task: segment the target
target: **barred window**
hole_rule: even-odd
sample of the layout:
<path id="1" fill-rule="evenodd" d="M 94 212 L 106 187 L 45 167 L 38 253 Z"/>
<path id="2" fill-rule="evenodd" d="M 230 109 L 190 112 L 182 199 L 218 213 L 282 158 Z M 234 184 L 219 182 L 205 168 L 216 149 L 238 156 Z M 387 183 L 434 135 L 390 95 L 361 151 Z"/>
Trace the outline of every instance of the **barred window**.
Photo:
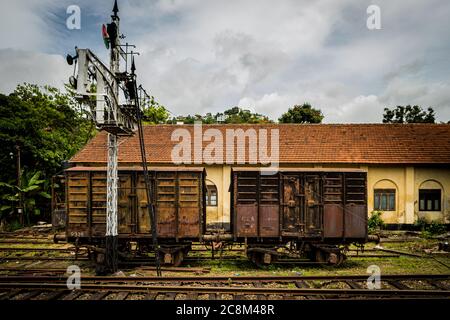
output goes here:
<path id="1" fill-rule="evenodd" d="M 441 211 L 441 190 L 439 189 L 423 189 L 419 190 L 419 211 Z"/>
<path id="2" fill-rule="evenodd" d="M 375 189 L 374 192 L 374 210 L 387 211 L 395 211 L 395 189 Z"/>

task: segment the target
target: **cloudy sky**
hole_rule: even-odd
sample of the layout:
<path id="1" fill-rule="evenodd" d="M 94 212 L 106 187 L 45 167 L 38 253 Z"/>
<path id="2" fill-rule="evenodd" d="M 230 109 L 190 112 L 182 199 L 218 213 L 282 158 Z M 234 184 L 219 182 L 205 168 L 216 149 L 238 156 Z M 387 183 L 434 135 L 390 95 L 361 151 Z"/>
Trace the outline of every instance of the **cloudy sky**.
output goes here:
<path id="1" fill-rule="evenodd" d="M 275 120 L 292 105 L 308 102 L 323 111 L 326 123 L 359 122 L 381 122 L 384 107 L 412 104 L 435 108 L 439 121 L 450 121 L 450 0 L 367 0 L 313 1 L 285 0 L 278 1 L 248 0 L 154 0 L 119 0 L 122 33 L 126 35 L 125 40 L 138 46 L 139 56 L 136 61 L 140 82 L 175 115 L 217 112 L 238 105 L 269 116 Z M 10 93 L 18 83 L 27 82 L 61 87 L 74 70 L 65 63 L 65 54 L 74 52 L 74 46 L 90 48 L 106 62 L 107 52 L 101 38 L 101 24 L 109 22 L 113 0 L 90 1 L 86 0 L 0 0 L 0 93 Z M 78 5 L 81 10 L 81 30 L 70 30 L 66 27 L 67 9 L 71 5 Z M 373 3 L 381 8 L 381 30 L 369 30 L 365 24 L 369 15 L 366 10 Z"/>

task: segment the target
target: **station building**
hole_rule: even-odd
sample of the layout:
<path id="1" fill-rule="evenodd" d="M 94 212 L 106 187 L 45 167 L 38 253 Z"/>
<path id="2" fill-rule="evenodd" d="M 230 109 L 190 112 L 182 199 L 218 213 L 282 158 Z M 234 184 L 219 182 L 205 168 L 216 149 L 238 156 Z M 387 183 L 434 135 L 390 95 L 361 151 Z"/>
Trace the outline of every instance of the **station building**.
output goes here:
<path id="1" fill-rule="evenodd" d="M 272 148 L 278 141 L 277 168 L 314 171 L 361 169 L 367 172 L 368 217 L 374 211 L 381 211 L 384 222 L 391 224 L 412 224 L 420 218 L 450 224 L 450 124 L 293 124 L 235 125 L 222 124 L 218 125 L 204 125 L 199 128 L 192 125 L 144 125 L 145 145 L 149 167 L 193 166 L 206 168 L 206 201 L 207 223 L 228 229 L 230 221 L 230 193 L 231 173 L 234 168 L 249 168 L 268 167 L 267 158 L 263 163 L 256 153 L 263 147 L 265 153 L 273 157 Z M 100 166 L 105 167 L 107 162 L 106 133 L 101 131 L 69 161 L 71 166 L 86 167 Z M 121 137 L 119 141 L 119 167 L 140 166 L 141 160 L 138 135 L 128 137 Z M 174 160 L 174 153 L 184 159 L 182 164 Z M 244 145 L 239 144 L 239 139 L 245 141 Z M 262 133 L 266 133 L 265 145 Z"/>

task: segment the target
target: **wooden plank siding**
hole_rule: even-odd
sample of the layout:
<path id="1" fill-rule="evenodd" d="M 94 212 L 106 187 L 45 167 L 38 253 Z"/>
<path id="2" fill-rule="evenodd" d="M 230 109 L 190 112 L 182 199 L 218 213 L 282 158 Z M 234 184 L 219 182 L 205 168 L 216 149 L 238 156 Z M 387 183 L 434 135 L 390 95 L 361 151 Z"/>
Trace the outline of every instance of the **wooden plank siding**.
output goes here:
<path id="1" fill-rule="evenodd" d="M 357 240 L 364 240 L 367 236 L 367 173 L 358 171 L 352 172 L 337 171 L 333 172 L 321 171 L 281 171 L 268 175 L 256 170 L 248 171 L 241 169 L 232 172 L 233 198 L 233 215 L 234 231 L 237 238 L 274 238 L 279 237 L 312 239 Z"/>
<path id="2" fill-rule="evenodd" d="M 151 190 L 153 197 L 157 219 L 158 237 L 177 240 L 199 238 L 203 232 L 203 228 L 205 216 L 205 208 L 203 199 L 205 174 L 203 169 L 183 171 L 166 169 L 168 171 L 150 171 Z M 85 171 L 71 170 L 66 171 L 68 213 L 67 236 L 73 238 L 104 237 L 106 228 L 106 171 L 91 168 Z M 151 237 L 151 228 L 150 219 L 147 207 L 148 202 L 144 179 L 142 171 L 119 171 L 118 210 L 118 228 L 119 236 L 146 237 Z"/>

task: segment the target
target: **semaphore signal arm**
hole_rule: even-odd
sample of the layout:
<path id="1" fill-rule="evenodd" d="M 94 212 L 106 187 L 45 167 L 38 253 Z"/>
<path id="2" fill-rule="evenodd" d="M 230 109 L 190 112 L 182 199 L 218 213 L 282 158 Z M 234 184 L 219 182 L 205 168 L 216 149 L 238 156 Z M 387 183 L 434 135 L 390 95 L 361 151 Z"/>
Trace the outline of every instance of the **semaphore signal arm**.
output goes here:
<path id="1" fill-rule="evenodd" d="M 91 117 L 99 129 L 118 135 L 131 135 L 137 128 L 138 112 L 143 112 L 136 97 L 136 92 L 131 92 L 136 86 L 136 76 L 132 73 L 125 72 L 114 74 L 90 49 L 77 49 L 75 58 L 68 59 L 76 59 L 78 63 L 77 78 L 73 77 L 70 82 L 75 88 L 77 100 L 90 106 Z M 115 92 L 115 87 L 121 90 L 126 99 L 126 104 L 119 104 L 119 97 Z M 95 105 L 90 101 L 91 97 L 95 97 Z M 96 86 L 95 90 L 91 89 Z"/>

